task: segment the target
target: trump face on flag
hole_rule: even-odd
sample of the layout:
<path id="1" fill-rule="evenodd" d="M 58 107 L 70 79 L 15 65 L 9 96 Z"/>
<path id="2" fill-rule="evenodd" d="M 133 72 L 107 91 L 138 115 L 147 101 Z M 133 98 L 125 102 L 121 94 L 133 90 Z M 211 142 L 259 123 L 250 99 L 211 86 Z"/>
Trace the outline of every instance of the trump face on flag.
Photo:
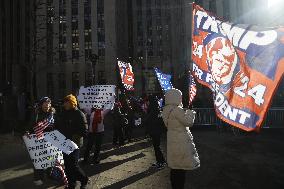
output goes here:
<path id="1" fill-rule="evenodd" d="M 217 38 L 213 38 L 206 46 L 207 60 L 208 67 L 211 68 L 212 77 L 215 82 L 220 85 L 224 85 L 228 84 L 232 80 L 233 74 L 237 64 L 238 60 L 236 51 L 235 51 L 233 46 L 229 40 L 223 37 L 215 37 Z"/>

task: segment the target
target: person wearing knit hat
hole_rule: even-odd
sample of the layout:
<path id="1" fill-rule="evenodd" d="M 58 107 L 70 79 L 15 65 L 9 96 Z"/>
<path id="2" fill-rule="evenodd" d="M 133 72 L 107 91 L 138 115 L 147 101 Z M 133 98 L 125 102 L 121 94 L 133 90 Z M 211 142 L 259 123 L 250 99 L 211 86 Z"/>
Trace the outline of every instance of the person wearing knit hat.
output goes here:
<path id="1" fill-rule="evenodd" d="M 25 136 L 29 137 L 30 138 L 32 133 L 37 135 L 35 136 L 41 136 L 44 132 L 48 132 L 53 130 L 53 127 L 55 115 L 55 110 L 52 106 L 50 97 L 42 97 L 35 106 L 35 108 L 29 124 L 29 127 L 25 134 Z M 43 185 L 44 175 L 46 171 L 42 169 L 38 169 L 34 168 L 34 184 L 37 186 Z M 37 126 L 45 120 L 49 120 L 49 125 L 40 132 L 34 132 L 40 130 L 37 130 Z"/>
<path id="2" fill-rule="evenodd" d="M 77 105 L 77 100 L 75 96 L 71 94 L 69 95 L 67 95 L 64 99 L 64 103 L 67 102 L 69 102 L 70 103 L 72 108 L 73 108 L 77 107 L 78 103 Z"/>
<path id="3" fill-rule="evenodd" d="M 63 103 L 64 110 L 61 114 L 57 116 L 57 119 L 55 125 L 59 132 L 61 132 L 66 138 L 71 140 L 77 144 L 77 146 L 82 148 L 83 142 L 83 136 L 85 136 L 87 128 L 88 128 L 87 124 L 87 120 L 85 114 L 77 108 L 77 100 L 74 95 L 70 94 L 63 99 L 64 105 Z M 80 152 L 80 148 L 78 148 L 68 155 L 63 152 L 63 157 L 64 161 L 66 174 L 68 181 L 68 189 L 75 189 L 76 181 L 81 181 L 81 189 L 86 188 L 88 184 L 89 179 L 79 165 Z"/>

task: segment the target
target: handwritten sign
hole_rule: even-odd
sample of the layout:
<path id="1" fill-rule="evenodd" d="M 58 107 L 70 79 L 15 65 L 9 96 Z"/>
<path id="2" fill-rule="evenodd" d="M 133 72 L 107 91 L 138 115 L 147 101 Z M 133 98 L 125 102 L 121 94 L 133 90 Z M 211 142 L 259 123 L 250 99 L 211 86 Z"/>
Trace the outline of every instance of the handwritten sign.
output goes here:
<path id="1" fill-rule="evenodd" d="M 86 88 L 82 86 L 79 91 L 79 95 L 77 97 L 79 104 L 80 108 L 83 109 L 89 109 L 93 108 L 104 109 L 113 109 L 113 108 L 115 101 L 115 85 L 94 85 L 96 86 L 86 87 Z"/>
<path id="2" fill-rule="evenodd" d="M 53 130 L 55 131 L 49 132 L 49 134 L 45 135 L 45 139 L 53 145 L 60 149 L 63 152 L 69 155 L 71 153 L 76 149 L 78 149 L 78 147 L 74 142 L 69 139 L 68 139 L 62 134 L 57 130 Z"/>
<path id="3" fill-rule="evenodd" d="M 61 150 L 60 150 L 49 142 L 44 138 L 39 140 L 37 139 L 36 135 L 30 135 L 30 139 L 26 136 L 22 136 L 30 156 L 34 165 L 35 169 L 44 169 L 55 166 L 55 161 L 58 160 L 62 165 L 63 163 L 63 155 Z M 49 134 L 49 132 L 44 133 L 44 137 L 45 136 Z"/>

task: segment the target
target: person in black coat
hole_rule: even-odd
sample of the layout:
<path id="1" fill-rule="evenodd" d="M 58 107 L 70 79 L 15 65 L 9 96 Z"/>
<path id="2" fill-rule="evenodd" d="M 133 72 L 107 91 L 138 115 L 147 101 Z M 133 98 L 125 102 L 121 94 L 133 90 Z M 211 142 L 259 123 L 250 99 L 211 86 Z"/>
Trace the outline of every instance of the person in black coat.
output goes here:
<path id="1" fill-rule="evenodd" d="M 85 114 L 77 108 L 77 102 L 76 97 L 72 95 L 69 95 L 64 98 L 64 111 L 57 117 L 55 125 L 56 127 L 66 138 L 71 140 L 76 143 L 78 147 L 82 147 L 83 143 L 83 136 L 85 135 L 87 128 L 87 120 Z M 74 189 L 76 185 L 76 181 L 81 181 L 81 189 L 86 188 L 89 180 L 84 171 L 80 168 L 79 163 L 80 153 L 80 149 L 77 149 L 68 155 L 64 153 L 63 154 L 64 163 L 65 167 L 66 174 L 68 181 L 68 189 Z"/>
<path id="2" fill-rule="evenodd" d="M 127 121 L 126 120 L 125 127 L 125 137 L 129 143 L 130 142 L 132 141 L 132 128 L 134 127 L 135 121 L 134 111 L 131 104 L 130 100 L 126 100 L 125 106 L 124 109 L 124 115 Z"/>
<path id="3" fill-rule="evenodd" d="M 153 146 L 155 153 L 156 159 L 156 163 L 153 164 L 153 166 L 155 166 L 158 168 L 162 168 L 165 166 L 166 162 L 164 158 L 163 154 L 160 147 L 160 139 L 163 132 L 165 132 L 166 128 L 165 127 L 162 119 L 160 110 L 157 98 L 154 96 L 150 96 L 149 99 L 149 103 L 148 114 L 146 118 L 145 119 L 146 132 L 149 134 L 152 140 Z"/>
<path id="4" fill-rule="evenodd" d="M 112 110 L 113 122 L 113 145 L 117 145 L 117 144 L 121 146 L 124 145 L 124 136 L 123 132 L 125 119 L 124 116 L 121 111 L 121 104 L 118 102 L 117 102 L 114 107 L 113 112 Z"/>

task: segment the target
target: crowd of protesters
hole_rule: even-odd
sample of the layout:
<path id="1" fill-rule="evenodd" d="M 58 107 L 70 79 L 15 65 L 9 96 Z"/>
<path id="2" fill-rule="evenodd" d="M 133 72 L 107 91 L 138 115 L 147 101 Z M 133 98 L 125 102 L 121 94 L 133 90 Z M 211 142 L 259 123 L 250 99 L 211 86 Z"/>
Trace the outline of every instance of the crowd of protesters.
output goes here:
<path id="1" fill-rule="evenodd" d="M 64 166 L 65 171 L 68 181 L 67 189 L 73 189 L 76 185 L 76 181 L 80 181 L 81 185 L 81 189 L 86 188 L 90 181 L 88 177 L 79 165 L 80 156 L 84 142 L 85 145 L 83 156 L 84 158 L 83 163 L 87 165 L 91 163 L 96 164 L 100 164 L 100 153 L 104 138 L 104 133 L 105 129 L 104 120 L 106 116 L 110 115 L 112 119 L 113 135 L 113 142 L 114 147 L 120 147 L 132 141 L 132 131 L 136 124 L 135 120 L 139 118 L 143 121 L 140 124 L 144 126 L 146 135 L 151 139 L 156 158 L 156 162 L 152 166 L 162 170 L 167 164 L 171 171 L 171 178 L 172 188 L 180 189 L 184 187 L 186 170 L 193 170 L 200 166 L 199 158 L 193 142 L 193 138 L 189 130 L 194 121 L 194 111 L 182 109 L 182 94 L 178 89 L 172 89 L 167 91 L 164 98 L 159 98 L 154 95 L 145 96 L 139 99 L 132 97 L 128 98 L 124 96 L 116 100 L 116 102 L 112 110 L 106 109 L 99 109 L 93 108 L 88 114 L 78 108 L 77 100 L 75 96 L 71 95 L 66 96 L 63 100 L 63 110 L 57 113 L 51 105 L 52 103 L 49 97 L 42 97 L 35 109 L 35 113 L 29 128 L 26 134 L 28 136 L 33 133 L 37 124 L 45 119 L 52 118 L 52 122 L 43 132 L 51 131 L 56 129 L 60 132 L 68 139 L 72 140 L 79 148 L 68 155 L 63 152 Z M 34 169 L 34 181 L 35 185 L 39 185 L 43 184 L 44 175 L 51 170 Z M 160 147 L 163 133 L 167 133 L 167 157 L 166 159 Z M 90 159 L 90 155 L 94 145 L 94 155 Z M 83 142 L 83 138 L 87 140 Z"/>

